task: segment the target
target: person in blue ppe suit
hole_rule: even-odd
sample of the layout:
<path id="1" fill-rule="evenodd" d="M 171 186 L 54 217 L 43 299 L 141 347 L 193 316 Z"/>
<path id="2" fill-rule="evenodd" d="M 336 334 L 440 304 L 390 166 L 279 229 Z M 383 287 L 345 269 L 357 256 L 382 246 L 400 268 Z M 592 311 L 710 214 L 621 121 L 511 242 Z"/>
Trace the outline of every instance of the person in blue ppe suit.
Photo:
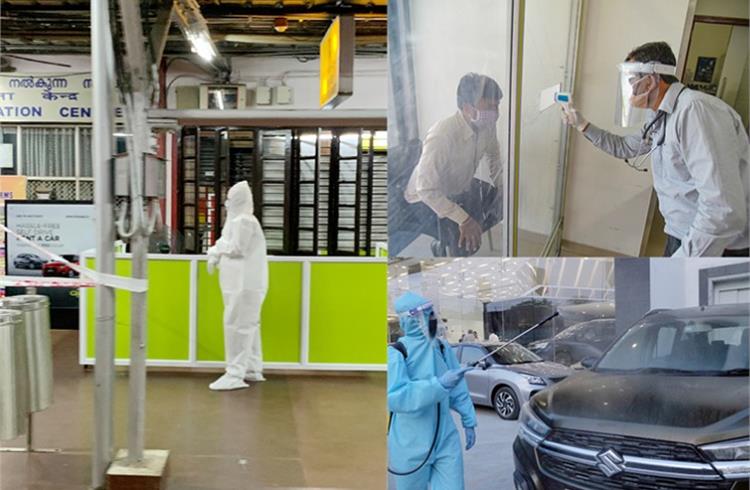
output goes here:
<path id="1" fill-rule="evenodd" d="M 437 318 L 430 301 L 414 293 L 408 292 L 395 300 L 395 308 L 405 335 L 396 343 L 388 348 L 388 406 L 391 413 L 388 436 L 389 472 L 394 475 L 398 490 L 460 490 L 464 488 L 464 482 L 461 440 L 451 416 L 451 409 L 460 414 L 466 437 L 466 451 L 475 444 L 476 414 L 463 376 L 470 368 L 460 366 L 451 347 L 445 340 L 438 338 L 439 328 Z"/>

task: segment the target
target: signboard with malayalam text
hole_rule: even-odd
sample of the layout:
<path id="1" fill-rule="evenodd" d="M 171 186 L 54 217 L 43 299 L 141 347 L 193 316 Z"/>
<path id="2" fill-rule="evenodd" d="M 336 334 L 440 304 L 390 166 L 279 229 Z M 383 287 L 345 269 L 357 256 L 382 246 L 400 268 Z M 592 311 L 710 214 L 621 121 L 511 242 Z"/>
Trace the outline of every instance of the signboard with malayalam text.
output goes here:
<path id="1" fill-rule="evenodd" d="M 90 73 L 68 74 L 36 74 L 2 73 L 0 77 L 0 121 L 5 122 L 26 123 L 30 122 L 49 123 L 88 123 L 92 121 L 92 81 Z M 121 117 L 121 111 L 118 107 L 115 112 L 115 117 Z"/>
<path id="2" fill-rule="evenodd" d="M 340 16 L 335 18 L 320 44 L 320 107 L 324 109 L 333 109 L 353 94 L 353 70 L 355 39 L 355 31 L 354 18 L 350 16 Z"/>

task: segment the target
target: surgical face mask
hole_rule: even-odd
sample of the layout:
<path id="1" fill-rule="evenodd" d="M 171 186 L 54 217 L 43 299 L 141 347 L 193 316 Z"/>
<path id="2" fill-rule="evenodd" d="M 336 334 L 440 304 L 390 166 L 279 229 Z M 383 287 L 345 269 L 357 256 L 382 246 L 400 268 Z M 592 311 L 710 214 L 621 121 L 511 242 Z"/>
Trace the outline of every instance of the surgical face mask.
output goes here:
<path id="1" fill-rule="evenodd" d="M 654 77 L 650 75 L 646 75 L 636 80 L 631 83 L 632 89 L 632 94 L 629 100 L 631 106 L 640 109 L 650 109 L 651 96 L 659 84 L 654 82 Z"/>
<path id="2" fill-rule="evenodd" d="M 499 118 L 499 112 L 496 110 L 479 110 L 477 109 L 474 116 L 470 119 L 472 124 L 479 129 L 484 129 L 492 127 L 496 124 Z"/>

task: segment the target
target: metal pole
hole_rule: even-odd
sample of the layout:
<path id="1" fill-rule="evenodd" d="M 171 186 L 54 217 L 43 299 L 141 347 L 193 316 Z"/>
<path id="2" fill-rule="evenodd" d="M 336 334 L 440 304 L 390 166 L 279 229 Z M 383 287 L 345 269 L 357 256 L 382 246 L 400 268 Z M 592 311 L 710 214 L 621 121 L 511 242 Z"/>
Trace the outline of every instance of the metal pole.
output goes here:
<path id="1" fill-rule="evenodd" d="M 127 89 L 128 123 L 133 136 L 128 148 L 130 161 L 130 190 L 131 224 L 134 232 L 131 237 L 132 261 L 132 277 L 145 279 L 147 275 L 147 260 L 149 228 L 144 211 L 144 188 L 143 161 L 149 149 L 150 128 L 147 119 L 147 111 L 151 104 L 152 87 L 151 82 L 151 66 L 146 55 L 141 24 L 140 3 L 128 0 L 118 1 L 126 48 L 124 63 L 129 85 Z M 143 460 L 146 383 L 146 293 L 131 293 L 131 333 L 129 381 L 128 438 L 128 465 L 135 466 Z"/>
<path id="2" fill-rule="evenodd" d="M 113 219 L 114 214 L 111 184 L 112 129 L 113 125 L 112 80 L 109 69 L 111 64 L 111 36 L 108 5 L 107 0 L 91 0 L 91 43 L 92 49 L 93 115 L 92 139 L 93 145 L 94 199 L 96 206 L 96 265 L 98 270 L 105 273 L 114 273 L 114 246 L 115 237 Z M 105 485 L 107 469 L 112 459 L 113 435 L 114 332 L 114 316 L 115 292 L 113 288 L 97 285 L 95 307 L 96 323 L 94 437 L 92 455 L 92 486 L 99 489 Z"/>
<path id="3" fill-rule="evenodd" d="M 132 293 L 131 302 L 131 338 L 129 380 L 129 416 L 128 439 L 128 460 L 131 465 L 142 461 L 144 448 L 145 405 L 146 385 L 146 293 Z M 147 265 L 148 237 L 139 229 L 131 239 L 132 254 L 132 278 L 147 279 Z"/>

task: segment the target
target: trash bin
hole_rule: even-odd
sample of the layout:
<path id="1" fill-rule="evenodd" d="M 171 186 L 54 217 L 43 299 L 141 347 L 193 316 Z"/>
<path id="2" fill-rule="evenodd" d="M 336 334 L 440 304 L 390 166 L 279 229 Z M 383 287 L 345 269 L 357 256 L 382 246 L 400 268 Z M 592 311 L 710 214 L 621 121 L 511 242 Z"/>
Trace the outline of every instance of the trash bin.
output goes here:
<path id="1" fill-rule="evenodd" d="M 28 364 L 29 408 L 31 413 L 44 410 L 52 404 L 53 392 L 52 358 L 49 307 L 49 298 L 42 295 L 20 295 L 7 297 L 0 300 L 0 309 L 21 311 L 22 315 L 26 337 Z"/>
<path id="2" fill-rule="evenodd" d="M 0 310 L 0 440 L 7 440 L 15 438 L 27 432 L 29 407 L 27 344 L 26 333 L 23 322 L 23 316 L 21 312 L 12 310 Z"/>

